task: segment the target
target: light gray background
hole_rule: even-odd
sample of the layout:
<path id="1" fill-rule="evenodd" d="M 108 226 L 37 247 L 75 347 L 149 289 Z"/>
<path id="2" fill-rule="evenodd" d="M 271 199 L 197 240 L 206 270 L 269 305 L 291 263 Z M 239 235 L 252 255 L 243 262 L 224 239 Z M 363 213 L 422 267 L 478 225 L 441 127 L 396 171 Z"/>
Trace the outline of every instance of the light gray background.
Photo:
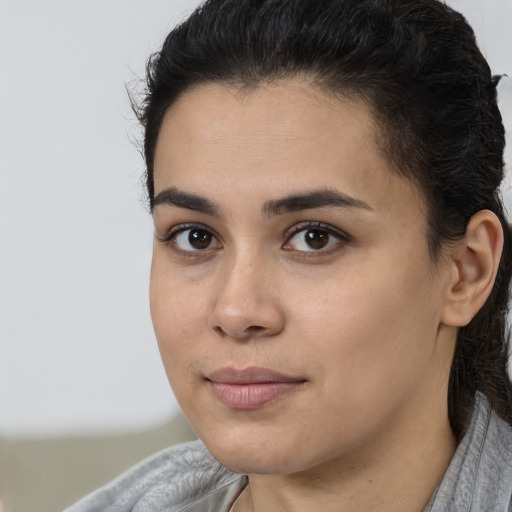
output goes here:
<path id="1" fill-rule="evenodd" d="M 131 140 L 139 134 L 125 93 L 125 85 L 143 74 L 144 63 L 150 52 L 156 50 L 171 26 L 191 12 L 197 1 L 73 0 L 0 0 L 0 434 L 9 436 L 81 434 L 146 429 L 167 420 L 178 408 L 165 378 L 150 321 L 147 293 L 153 226 L 142 202 L 141 176 L 144 164 Z M 452 0 L 448 3 L 467 14 L 494 72 L 512 74 L 512 0 Z M 512 123 L 512 78 L 499 86 L 503 113 L 510 131 Z M 510 143 L 507 160 L 512 161 Z"/>

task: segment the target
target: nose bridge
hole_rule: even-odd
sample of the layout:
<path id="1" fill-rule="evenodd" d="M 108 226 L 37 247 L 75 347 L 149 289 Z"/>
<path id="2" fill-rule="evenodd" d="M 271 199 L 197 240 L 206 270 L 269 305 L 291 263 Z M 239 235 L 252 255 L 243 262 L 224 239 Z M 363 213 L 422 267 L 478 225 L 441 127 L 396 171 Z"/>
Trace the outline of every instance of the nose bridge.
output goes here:
<path id="1" fill-rule="evenodd" d="M 225 258 L 223 272 L 219 273 L 219 282 L 218 289 L 212 309 L 210 321 L 210 327 L 216 332 L 233 338 L 242 339 L 269 336 L 282 331 L 284 319 L 276 290 L 270 284 L 275 277 L 275 268 L 271 261 L 253 244 L 247 243 Z"/>

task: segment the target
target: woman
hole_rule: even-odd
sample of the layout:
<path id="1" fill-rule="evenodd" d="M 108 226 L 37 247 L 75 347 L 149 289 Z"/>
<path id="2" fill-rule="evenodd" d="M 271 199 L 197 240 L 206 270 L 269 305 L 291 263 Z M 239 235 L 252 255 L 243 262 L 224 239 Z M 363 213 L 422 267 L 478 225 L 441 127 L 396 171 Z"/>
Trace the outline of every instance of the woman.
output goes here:
<path id="1" fill-rule="evenodd" d="M 172 448 L 151 458 L 68 510 L 73 511 L 353 511 L 505 511 L 512 507 L 512 393 L 507 371 L 506 313 L 511 269 L 511 236 L 497 189 L 503 176 L 504 135 L 491 73 L 464 18 L 437 0 L 209 0 L 169 35 L 160 52 L 149 61 L 147 95 L 139 111 L 145 134 L 148 194 L 156 228 L 151 278 L 151 313 L 163 361 L 177 399 L 201 441 Z"/>

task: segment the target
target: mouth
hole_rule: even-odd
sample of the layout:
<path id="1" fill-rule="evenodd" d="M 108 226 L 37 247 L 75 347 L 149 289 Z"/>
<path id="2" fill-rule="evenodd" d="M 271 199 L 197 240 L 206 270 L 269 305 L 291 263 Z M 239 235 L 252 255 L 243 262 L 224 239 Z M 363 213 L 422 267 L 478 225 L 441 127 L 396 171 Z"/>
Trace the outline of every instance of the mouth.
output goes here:
<path id="1" fill-rule="evenodd" d="M 223 368 L 210 374 L 206 379 L 210 384 L 213 395 L 225 406 L 234 410 L 252 410 L 260 408 L 301 388 L 306 381 L 305 379 L 287 375 L 267 369 L 251 367 L 243 370 L 239 370 L 232 368 Z"/>

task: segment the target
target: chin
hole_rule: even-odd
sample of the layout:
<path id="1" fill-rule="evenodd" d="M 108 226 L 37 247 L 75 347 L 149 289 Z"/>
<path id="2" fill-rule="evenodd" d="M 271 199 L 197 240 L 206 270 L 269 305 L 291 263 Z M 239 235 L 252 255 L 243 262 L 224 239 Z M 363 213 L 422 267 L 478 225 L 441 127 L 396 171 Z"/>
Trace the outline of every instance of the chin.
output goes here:
<path id="1" fill-rule="evenodd" d="M 249 435 L 245 436 L 224 435 L 220 437 L 205 436 L 201 438 L 212 455 L 222 464 L 233 471 L 242 474 L 260 474 L 264 475 L 293 473 L 304 469 L 299 462 L 298 451 L 292 442 L 288 445 L 281 443 L 276 439 L 259 439 Z"/>
<path id="2" fill-rule="evenodd" d="M 239 452 L 237 453 L 222 453 L 211 451 L 212 455 L 224 466 L 239 474 L 250 474 L 269 475 L 288 474 L 297 472 L 301 470 L 285 458 L 279 457 L 277 458 L 271 453 L 260 454 Z"/>

